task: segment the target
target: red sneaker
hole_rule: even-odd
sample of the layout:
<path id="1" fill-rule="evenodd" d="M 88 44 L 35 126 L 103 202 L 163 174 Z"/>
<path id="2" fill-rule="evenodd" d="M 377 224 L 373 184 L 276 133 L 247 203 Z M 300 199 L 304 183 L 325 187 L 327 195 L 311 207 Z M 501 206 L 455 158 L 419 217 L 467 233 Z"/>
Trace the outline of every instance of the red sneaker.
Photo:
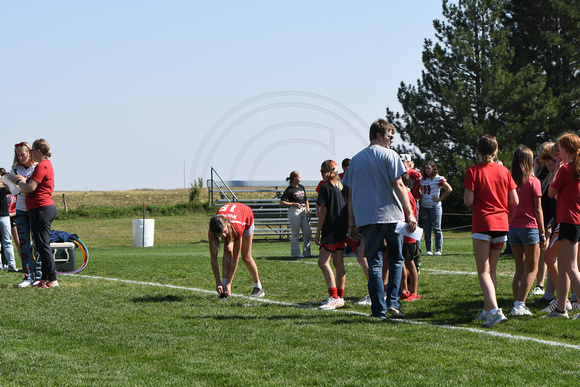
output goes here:
<path id="1" fill-rule="evenodd" d="M 417 293 L 411 293 L 410 297 L 412 302 L 413 301 L 420 300 L 421 298 L 421 296 Z"/>
<path id="2" fill-rule="evenodd" d="M 400 300 L 405 301 L 410 301 L 409 297 L 413 294 L 408 291 L 406 293 L 402 292 L 400 298 Z"/>
<path id="3" fill-rule="evenodd" d="M 48 289 L 49 288 L 45 282 L 41 281 L 39 281 L 39 282 L 36 286 L 36 287 L 44 289 Z"/>

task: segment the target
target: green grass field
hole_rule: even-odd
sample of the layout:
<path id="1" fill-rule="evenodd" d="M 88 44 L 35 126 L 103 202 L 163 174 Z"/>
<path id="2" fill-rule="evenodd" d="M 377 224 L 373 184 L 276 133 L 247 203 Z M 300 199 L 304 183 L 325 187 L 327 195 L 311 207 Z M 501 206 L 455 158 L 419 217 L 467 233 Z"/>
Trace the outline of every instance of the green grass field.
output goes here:
<path id="1" fill-rule="evenodd" d="M 444 257 L 423 257 L 419 288 L 423 300 L 402 305 L 407 318 L 401 321 L 381 321 L 369 317 L 370 309 L 354 304 L 367 293 L 363 274 L 355 258 L 347 258 L 346 306 L 336 311 L 321 311 L 316 308 L 327 296 L 324 281 L 315 259 L 290 259 L 289 243 L 255 242 L 253 250 L 266 293 L 264 300 L 247 299 L 253 285 L 244 264 L 240 264 L 232 289 L 236 296 L 223 303 L 217 300 L 204 235 L 206 218 L 187 216 L 156 219 L 155 247 L 132 248 L 130 219 L 56 221 L 54 228 L 78 233 L 90 250 L 90 263 L 79 275 L 60 275 L 58 289 L 16 288 L 23 274 L 0 272 L 2 299 L 0 306 L 0 386 L 172 385 L 229 386 L 302 385 L 577 385 L 580 353 L 580 321 L 544 318 L 537 309 L 534 316 L 513 318 L 492 329 L 483 329 L 474 318 L 481 310 L 484 301 L 476 278 L 469 233 L 444 233 Z M 512 259 L 500 259 L 498 297 L 506 315 L 513 304 L 511 294 Z"/>

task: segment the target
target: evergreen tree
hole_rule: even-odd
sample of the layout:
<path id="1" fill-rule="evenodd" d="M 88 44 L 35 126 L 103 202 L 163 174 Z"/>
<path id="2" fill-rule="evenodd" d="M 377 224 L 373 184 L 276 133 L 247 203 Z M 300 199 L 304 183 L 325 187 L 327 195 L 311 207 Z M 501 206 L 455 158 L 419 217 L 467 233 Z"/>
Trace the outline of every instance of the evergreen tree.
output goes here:
<path id="1" fill-rule="evenodd" d="M 387 109 L 387 118 L 396 125 L 403 139 L 413 145 L 429 159 L 433 159 L 454 188 L 452 197 L 457 209 L 462 209 L 462 186 L 465 170 L 476 162 L 475 145 L 479 134 L 488 133 L 496 136 L 500 145 L 499 159 L 509 165 L 513 151 L 520 142 L 535 149 L 538 144 L 551 137 L 564 125 L 568 125 L 570 130 L 578 130 L 578 1 L 552 0 L 458 0 L 455 5 L 443 0 L 443 14 L 445 21 L 434 20 L 436 42 L 426 39 L 423 55 L 424 70 L 415 86 L 402 84 L 397 94 L 404 112 L 401 116 Z M 554 80 L 558 78 L 570 84 L 565 87 Z"/>

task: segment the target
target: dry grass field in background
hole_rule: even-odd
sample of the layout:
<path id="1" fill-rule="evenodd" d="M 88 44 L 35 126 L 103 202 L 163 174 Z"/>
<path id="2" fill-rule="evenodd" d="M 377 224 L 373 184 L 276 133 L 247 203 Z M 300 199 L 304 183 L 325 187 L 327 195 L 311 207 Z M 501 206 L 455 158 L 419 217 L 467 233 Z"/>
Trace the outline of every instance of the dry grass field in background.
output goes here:
<path id="1" fill-rule="evenodd" d="M 168 190 L 154 189 L 135 189 L 137 190 L 117 191 L 54 191 L 53 198 L 58 210 L 64 210 L 64 205 L 65 199 L 68 210 L 72 210 L 83 206 L 88 207 L 100 207 L 111 206 L 115 207 L 147 205 L 172 205 L 189 202 L 189 189 L 172 189 Z M 237 195 L 239 199 L 248 199 L 252 198 L 277 200 L 274 192 L 255 192 L 264 189 L 272 189 L 272 187 L 248 187 L 244 190 L 257 190 L 253 192 L 238 192 Z M 200 201 L 205 202 L 209 201 L 208 189 L 203 187 Z M 316 197 L 316 193 L 309 192 L 308 197 Z M 282 192 L 286 187 L 278 187 Z M 312 189 L 316 187 L 305 187 Z"/>
<path id="2" fill-rule="evenodd" d="M 187 203 L 189 199 L 189 189 L 183 189 L 163 190 L 143 189 L 138 190 L 116 191 L 54 191 L 53 198 L 58 210 L 63 210 L 65 200 L 69 210 L 78 208 L 82 206 L 89 207 L 119 206 L 152 205 L 172 205 L 182 203 Z M 208 201 L 207 189 L 203 190 L 201 201 Z"/>

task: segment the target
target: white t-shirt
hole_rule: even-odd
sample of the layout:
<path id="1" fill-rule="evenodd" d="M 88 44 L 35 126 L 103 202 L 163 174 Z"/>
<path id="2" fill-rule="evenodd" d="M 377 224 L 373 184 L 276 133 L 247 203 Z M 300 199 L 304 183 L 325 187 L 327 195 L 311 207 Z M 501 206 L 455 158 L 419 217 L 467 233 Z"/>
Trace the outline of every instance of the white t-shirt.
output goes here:
<path id="1" fill-rule="evenodd" d="M 27 168 L 22 165 L 17 166 L 12 168 L 12 173 L 16 172 L 16 174 L 23 176 L 28 180 L 28 179 L 32 174 L 37 164 L 36 163 L 31 166 Z M 25 193 L 20 192 L 17 196 L 16 211 L 27 211 L 25 200 Z"/>

